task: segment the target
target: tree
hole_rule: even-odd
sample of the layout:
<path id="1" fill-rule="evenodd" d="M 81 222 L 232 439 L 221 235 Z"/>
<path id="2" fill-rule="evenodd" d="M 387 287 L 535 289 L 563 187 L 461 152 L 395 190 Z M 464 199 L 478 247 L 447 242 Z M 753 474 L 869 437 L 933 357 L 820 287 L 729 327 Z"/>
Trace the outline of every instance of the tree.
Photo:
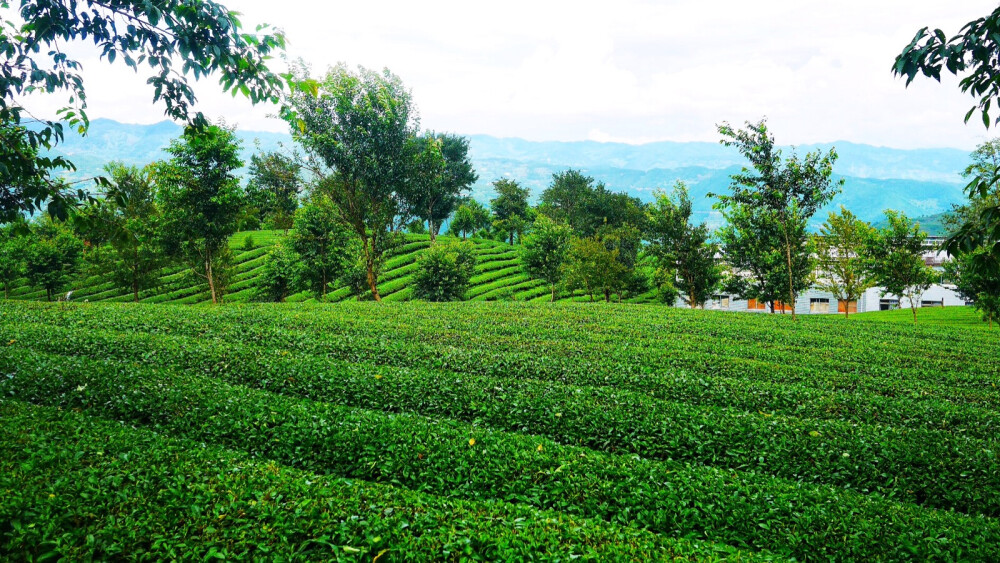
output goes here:
<path id="1" fill-rule="evenodd" d="M 468 155 L 468 139 L 460 136 L 429 132 L 415 140 L 417 148 L 415 162 L 416 167 L 414 188 L 408 198 L 412 201 L 417 216 L 427 222 L 432 244 L 435 240 L 442 222 L 450 216 L 461 201 L 463 193 L 478 179 Z"/>
<path id="2" fill-rule="evenodd" d="M 301 266 L 300 258 L 289 246 L 285 241 L 279 241 L 267 254 L 258 283 L 257 292 L 255 296 L 257 300 L 268 302 L 284 302 L 289 295 L 294 292 L 300 277 L 299 271 Z"/>
<path id="3" fill-rule="evenodd" d="M 188 127 L 181 138 L 173 141 L 167 151 L 173 158 L 156 169 L 165 222 L 164 233 L 167 246 L 175 256 L 184 261 L 194 274 L 207 282 L 213 303 L 220 303 L 224 290 L 230 238 L 236 231 L 240 214 L 245 205 L 245 195 L 234 172 L 244 164 L 239 157 L 240 142 L 231 129 L 216 124 L 202 129 Z"/>
<path id="4" fill-rule="evenodd" d="M 254 34 L 244 33 L 237 15 L 214 1 L 180 2 L 164 0 L 125 1 L 95 0 L 68 2 L 45 0 L 19 0 L 19 14 L 23 24 L 0 20 L 0 165 L 0 222 L 9 221 L 20 212 L 33 213 L 46 201 L 54 217 L 65 218 L 73 197 L 52 175 L 55 170 L 75 168 L 67 158 L 46 156 L 44 152 L 64 139 L 64 122 L 84 135 L 87 129 L 86 94 L 78 61 L 67 55 L 79 51 L 67 48 L 78 42 L 92 42 L 98 53 L 110 63 L 120 60 L 136 71 L 148 65 L 154 103 L 163 102 L 167 116 L 201 126 L 207 125 L 203 117 L 190 111 L 196 97 L 187 79 L 218 75 L 223 91 L 244 94 L 254 103 L 267 100 L 276 101 L 283 82 L 267 68 L 267 61 L 275 52 L 284 49 L 284 35 L 261 25 Z M 34 92 L 65 93 L 68 105 L 58 111 L 56 120 L 38 119 L 21 101 Z M 0 8 L 9 9 L 9 0 L 0 0 Z"/>
<path id="5" fill-rule="evenodd" d="M 489 211 L 479 202 L 470 199 L 466 202 L 461 204 L 456 211 L 449 228 L 450 232 L 458 232 L 464 241 L 469 233 L 474 233 L 478 230 L 488 228 L 491 224 Z"/>
<path id="6" fill-rule="evenodd" d="M 922 295 L 934 282 L 937 276 L 933 270 L 925 264 L 923 256 L 926 234 L 904 214 L 886 210 L 887 226 L 881 229 L 872 229 L 862 249 L 866 267 L 876 285 L 883 286 L 882 296 L 890 294 L 900 297 L 906 297 L 909 301 L 915 324 L 917 320 L 917 310 Z"/>
<path id="7" fill-rule="evenodd" d="M 532 277 L 543 280 L 551 286 L 551 302 L 556 301 L 556 289 L 563 277 L 564 273 L 562 266 L 566 258 L 572 233 L 571 228 L 565 224 L 556 222 L 541 214 L 534 224 L 532 231 L 525 239 L 521 253 L 522 264 L 526 272 Z"/>
<path id="8" fill-rule="evenodd" d="M 568 290 L 583 289 L 594 302 L 594 292 L 602 293 L 608 303 L 611 293 L 618 289 L 624 277 L 626 268 L 618 259 L 619 252 L 618 248 L 609 248 L 601 238 L 596 236 L 583 238 L 574 237 L 570 242 L 566 259 L 563 265 L 565 284 Z"/>
<path id="9" fill-rule="evenodd" d="M 841 205 L 839 214 L 831 212 L 827 220 L 821 227 L 814 244 L 819 264 L 819 271 L 815 277 L 815 282 L 818 287 L 833 294 L 839 301 L 844 302 L 845 318 L 849 317 L 851 302 L 855 302 L 872 286 L 872 282 L 862 262 L 861 255 L 865 241 L 869 239 L 871 227 Z"/>
<path id="10" fill-rule="evenodd" d="M 972 300 L 975 307 L 982 315 L 984 320 L 992 327 L 994 322 L 1000 321 L 1000 277 L 996 274 L 1000 270 L 1000 266 L 984 248 L 957 256 L 944 264 L 945 271 L 949 278 L 956 286 L 959 293 L 967 299 Z"/>
<path id="11" fill-rule="evenodd" d="M 781 238 L 780 231 L 770 215 L 757 212 L 745 205 L 731 205 L 723 213 L 725 223 L 717 233 L 726 268 L 723 284 L 726 291 L 740 296 L 745 299 L 769 304 L 772 313 L 783 294 L 787 265 L 781 252 Z M 808 276 L 808 264 L 803 264 L 804 260 L 799 259 L 792 263 Z"/>
<path id="12" fill-rule="evenodd" d="M 299 204 L 299 194 L 302 190 L 301 165 L 294 158 L 276 151 L 260 152 L 251 156 L 251 162 L 249 168 L 249 178 L 246 189 L 248 205 L 255 209 L 264 227 L 287 230 L 291 227 Z"/>
<path id="13" fill-rule="evenodd" d="M 17 225 L 2 225 L 0 229 L 0 283 L 3 287 L 4 299 L 8 299 L 13 286 L 25 273 L 25 265 L 24 261 L 25 251 L 23 238 L 16 231 Z"/>
<path id="14" fill-rule="evenodd" d="M 64 289 L 78 270 L 80 257 L 83 247 L 82 242 L 73 235 L 68 226 L 55 222 L 50 216 L 46 215 L 31 225 L 30 241 L 25 250 L 24 272 L 30 284 L 44 290 L 48 301 L 52 301 L 53 297 Z"/>
<path id="15" fill-rule="evenodd" d="M 723 137 L 722 144 L 737 148 L 751 164 L 753 171 L 745 167 L 738 173 L 731 176 L 731 195 L 712 195 L 718 199 L 717 208 L 725 210 L 735 206 L 743 206 L 744 210 L 767 217 L 762 220 L 772 223 L 779 233 L 780 249 L 785 259 L 786 284 L 783 299 L 791 308 L 793 321 L 795 317 L 794 306 L 797 294 L 808 286 L 808 279 L 812 269 L 809 262 L 812 251 L 810 238 L 806 229 L 807 221 L 837 194 L 844 181 L 832 181 L 832 170 L 838 156 L 833 148 L 826 155 L 818 150 L 807 154 L 801 159 L 795 154 L 784 160 L 763 119 L 757 123 L 747 122 L 745 130 L 735 130 L 726 122 L 718 128 Z M 801 268 L 799 262 L 805 262 L 809 267 Z"/>
<path id="16" fill-rule="evenodd" d="M 423 252 L 417 259 L 418 266 L 413 279 L 415 298 L 436 302 L 459 301 L 463 299 L 470 279 L 474 273 L 476 260 L 471 243 L 456 243 L 442 245 L 434 245 Z"/>
<path id="17" fill-rule="evenodd" d="M 627 223 L 613 227 L 609 225 L 601 228 L 595 236 L 601 241 L 609 252 L 613 252 L 618 266 L 610 270 L 604 277 L 602 290 L 605 296 L 606 301 L 610 301 L 610 293 L 616 294 L 620 303 L 625 293 L 638 293 L 646 290 L 648 282 L 647 276 L 641 275 L 638 271 L 639 253 L 642 247 L 642 235 L 640 229 Z"/>
<path id="18" fill-rule="evenodd" d="M 655 192 L 655 201 L 647 210 L 647 229 L 648 251 L 656 260 L 662 272 L 672 277 L 671 284 L 692 308 L 702 307 L 712 296 L 721 281 L 722 273 L 715 257 L 719 250 L 718 245 L 709 241 L 710 231 L 704 223 L 696 225 L 691 224 L 692 205 L 687 188 L 683 182 L 677 181 L 671 195 L 659 191 Z"/>
<path id="19" fill-rule="evenodd" d="M 324 301 L 331 284 L 341 276 L 347 267 L 350 232 L 345 229 L 339 221 L 339 215 L 330 199 L 322 194 L 315 194 L 296 212 L 292 242 L 292 249 L 298 256 L 301 263 L 299 274 L 305 286 L 313 292 L 320 301 Z"/>
<path id="20" fill-rule="evenodd" d="M 494 181 L 492 185 L 498 196 L 490 201 L 490 206 L 494 217 L 493 224 L 497 231 L 504 234 L 505 238 L 509 236 L 509 243 L 514 244 L 515 235 L 520 235 L 527 227 L 529 215 L 528 198 L 530 192 L 529 188 L 522 187 L 514 180 L 503 178 Z"/>
<path id="21" fill-rule="evenodd" d="M 163 244 L 163 218 L 156 200 L 156 192 L 150 168 L 142 169 L 117 162 L 108 164 L 105 168 L 109 181 L 102 189 L 103 197 L 84 209 L 84 213 L 78 215 L 75 221 L 89 223 L 84 227 L 90 242 L 98 242 L 105 252 L 99 254 L 100 268 L 110 274 L 110 279 L 115 286 L 132 293 L 134 303 L 138 302 L 141 291 L 155 287 L 159 282 L 159 275 L 167 261 L 167 254 Z"/>
<path id="22" fill-rule="evenodd" d="M 983 124 L 987 128 L 1000 122 L 1000 75 L 1000 7 L 987 16 L 969 22 L 955 35 L 950 38 L 939 28 L 930 33 L 927 27 L 918 30 L 913 39 L 896 58 L 892 68 L 894 76 L 905 76 L 907 87 L 919 73 L 939 81 L 943 70 L 957 76 L 964 75 L 958 84 L 962 92 L 970 94 L 975 100 L 975 104 L 965 115 L 966 124 L 979 109 Z M 983 272 L 1000 262 L 1000 167 L 997 157 L 997 143 L 992 141 L 979 147 L 973 155 L 973 163 L 966 171 L 966 177 L 972 178 L 965 190 L 971 200 L 981 202 L 975 207 L 975 213 L 967 215 L 964 223 L 952 231 L 945 243 L 945 248 L 953 257 L 971 253 L 980 264 L 978 269 Z M 994 119 L 989 114 L 991 108 L 995 110 Z"/>
<path id="23" fill-rule="evenodd" d="M 379 301 L 377 266 L 385 252 L 392 244 L 394 222 L 411 205 L 404 199 L 412 167 L 412 156 L 409 146 L 417 126 L 411 96 L 398 77 L 386 70 L 379 74 L 361 67 L 354 73 L 341 64 L 328 71 L 322 82 L 309 78 L 308 72 L 300 67 L 293 68 L 289 80 L 292 88 L 281 109 L 281 115 L 289 124 L 293 137 L 311 157 L 311 168 L 319 179 L 317 187 L 332 199 L 340 223 L 354 232 L 360 241 L 368 285 L 375 300 Z"/>
<path id="24" fill-rule="evenodd" d="M 590 216 L 587 206 L 594 193 L 594 178 L 585 175 L 579 170 L 570 169 L 552 175 L 552 183 L 541 193 L 539 212 L 558 222 L 562 222 L 568 225 L 579 236 L 589 236 L 594 234 L 590 228 L 594 218 Z"/>

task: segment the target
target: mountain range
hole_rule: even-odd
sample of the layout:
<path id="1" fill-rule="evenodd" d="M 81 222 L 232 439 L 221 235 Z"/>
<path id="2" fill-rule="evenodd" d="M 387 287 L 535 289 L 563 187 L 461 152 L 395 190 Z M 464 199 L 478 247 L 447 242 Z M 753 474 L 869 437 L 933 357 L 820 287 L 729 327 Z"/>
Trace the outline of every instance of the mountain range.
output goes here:
<path id="1" fill-rule="evenodd" d="M 722 221 L 706 194 L 726 192 L 730 176 L 746 163 L 737 150 L 714 143 L 696 142 L 660 142 L 637 145 L 586 141 L 572 142 L 528 141 L 523 139 L 470 135 L 470 155 L 479 177 L 472 189 L 472 196 L 485 203 L 493 196 L 490 182 L 503 176 L 514 179 L 529 187 L 534 198 L 550 183 L 553 174 L 569 168 L 578 169 L 615 191 L 623 191 L 650 202 L 656 189 L 669 189 L 678 179 L 688 184 L 696 212 L 713 225 Z M 968 151 L 946 148 L 903 150 L 842 141 L 782 148 L 787 153 L 793 149 L 799 153 L 835 147 L 840 157 L 835 167 L 837 177 L 846 180 L 842 191 L 815 219 L 821 223 L 828 211 L 844 205 L 866 221 L 878 221 L 885 209 L 897 209 L 915 217 L 939 214 L 964 200 L 962 172 L 969 162 Z M 127 124 L 108 119 L 93 120 L 87 138 L 70 134 L 53 152 L 70 157 L 78 170 L 66 175 L 75 180 L 98 175 L 105 164 L 115 159 L 139 166 L 166 157 L 165 147 L 183 131 L 180 125 L 167 121 L 150 125 Z M 290 150 L 294 147 L 289 134 L 238 130 L 245 161 L 257 150 Z"/>

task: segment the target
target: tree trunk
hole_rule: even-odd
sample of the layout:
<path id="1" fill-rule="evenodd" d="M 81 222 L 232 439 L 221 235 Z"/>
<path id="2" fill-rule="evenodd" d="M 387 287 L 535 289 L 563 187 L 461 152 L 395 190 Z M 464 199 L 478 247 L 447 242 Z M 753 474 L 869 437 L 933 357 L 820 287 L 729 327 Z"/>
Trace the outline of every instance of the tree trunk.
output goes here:
<path id="1" fill-rule="evenodd" d="M 917 322 L 917 309 L 911 298 L 911 309 L 913 316 L 913 321 L 915 325 Z"/>
<path id="2" fill-rule="evenodd" d="M 608 289 L 604 289 L 604 294 L 606 303 L 610 303 L 610 292 Z"/>
<path id="3" fill-rule="evenodd" d="M 514 231 L 511 231 L 510 235 L 509 244 L 512 245 L 514 244 Z"/>
<path id="4" fill-rule="evenodd" d="M 135 280 L 133 283 L 133 290 L 134 302 L 137 303 L 139 302 L 139 291 L 138 284 Z"/>
<path id="5" fill-rule="evenodd" d="M 428 222 L 430 237 L 431 245 L 435 242 L 436 238 L 435 227 L 433 219 L 429 219 Z"/>
<path id="6" fill-rule="evenodd" d="M 210 289 L 212 303 L 216 304 L 218 303 L 213 272 L 211 262 L 211 253 L 206 251 L 205 269 L 206 267 L 206 276 Z"/>
<path id="7" fill-rule="evenodd" d="M 375 265 L 374 246 L 374 241 L 370 241 L 366 238 L 363 242 L 363 246 L 365 254 L 367 275 L 367 281 L 375 301 L 377 302 L 381 302 L 381 298 L 377 286 L 377 282 L 374 270 Z"/>
<path id="8" fill-rule="evenodd" d="M 551 284 L 551 300 L 550 302 L 554 303 L 556 299 L 556 286 L 555 284 Z"/>
<path id="9" fill-rule="evenodd" d="M 769 306 L 770 312 L 772 314 L 774 314 L 775 310 L 775 305 L 774 301 L 771 301 L 768 306 Z"/>
<path id="10" fill-rule="evenodd" d="M 785 237 L 786 257 L 788 280 L 788 288 L 789 292 L 788 297 L 792 308 L 791 313 L 793 322 L 796 320 L 795 307 L 795 298 L 793 286 L 793 278 L 791 254 L 790 242 L 788 236 L 787 231 L 784 232 Z M 784 314 L 784 307 L 782 307 L 782 311 Z"/>
<path id="11" fill-rule="evenodd" d="M 695 300 L 696 300 L 694 291 L 695 290 L 691 289 L 688 296 L 689 298 L 689 305 L 691 309 L 695 309 L 696 305 Z"/>

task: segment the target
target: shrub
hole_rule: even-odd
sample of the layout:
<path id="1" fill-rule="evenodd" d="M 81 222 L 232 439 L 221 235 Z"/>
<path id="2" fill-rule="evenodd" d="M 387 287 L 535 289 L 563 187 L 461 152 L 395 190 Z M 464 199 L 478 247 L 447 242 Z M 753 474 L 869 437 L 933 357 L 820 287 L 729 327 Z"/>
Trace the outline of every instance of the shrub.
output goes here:
<path id="1" fill-rule="evenodd" d="M 441 244 L 435 245 L 426 250 L 418 259 L 418 267 L 413 277 L 415 296 L 419 299 L 438 302 L 463 300 L 468 286 L 469 280 L 474 273 L 476 259 L 471 245 L 467 243 L 452 243 L 447 245 Z"/>

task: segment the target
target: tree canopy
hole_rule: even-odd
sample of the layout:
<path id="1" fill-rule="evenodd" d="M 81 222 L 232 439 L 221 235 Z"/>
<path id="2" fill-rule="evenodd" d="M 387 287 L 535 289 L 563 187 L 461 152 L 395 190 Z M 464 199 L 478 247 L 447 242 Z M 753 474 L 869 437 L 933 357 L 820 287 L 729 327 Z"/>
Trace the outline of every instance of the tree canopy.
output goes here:
<path id="1" fill-rule="evenodd" d="M 0 0 L 2 10 L 16 4 L 21 24 L 0 18 L 0 221 L 8 221 L 18 213 L 31 213 L 46 204 L 54 216 L 65 218 L 74 195 L 51 174 L 58 169 L 73 170 L 73 162 L 63 157 L 49 156 L 44 152 L 64 139 L 64 122 L 84 135 L 88 129 L 87 96 L 79 62 L 68 55 L 65 47 L 71 43 L 90 43 L 107 63 L 120 61 L 137 72 L 146 67 L 154 103 L 163 103 L 166 116 L 202 127 L 208 125 L 203 115 L 192 110 L 196 100 L 190 81 L 217 74 L 223 91 L 242 94 L 255 103 L 266 100 L 277 101 L 284 82 L 267 67 L 268 60 L 285 46 L 282 32 L 258 25 L 254 33 L 245 33 L 238 14 L 211 0 L 180 2 L 172 0 L 85 0 L 70 2 L 55 0 Z M 67 104 L 58 110 L 56 118 L 35 116 L 24 100 L 35 91 L 63 95 Z"/>

